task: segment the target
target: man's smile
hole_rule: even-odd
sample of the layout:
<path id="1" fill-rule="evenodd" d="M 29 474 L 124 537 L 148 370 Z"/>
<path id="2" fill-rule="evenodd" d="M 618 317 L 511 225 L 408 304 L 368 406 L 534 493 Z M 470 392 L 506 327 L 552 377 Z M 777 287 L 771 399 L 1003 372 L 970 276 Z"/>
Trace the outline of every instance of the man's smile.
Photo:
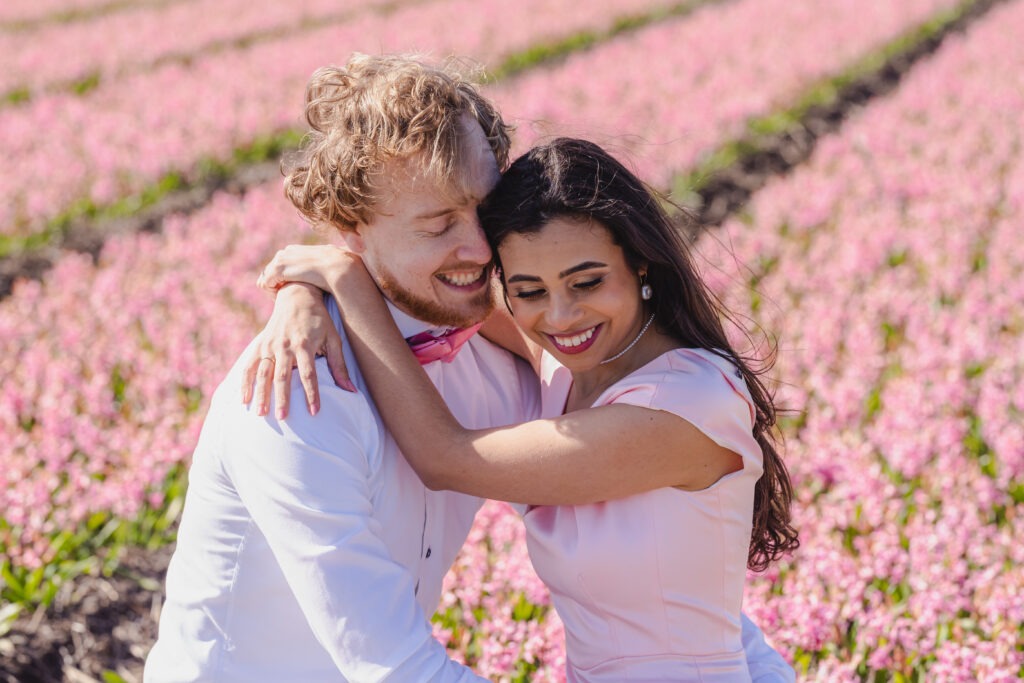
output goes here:
<path id="1" fill-rule="evenodd" d="M 453 271 L 445 273 L 439 273 L 436 277 L 447 285 L 460 288 L 476 288 L 484 283 L 487 268 L 481 268 L 474 270 Z"/>

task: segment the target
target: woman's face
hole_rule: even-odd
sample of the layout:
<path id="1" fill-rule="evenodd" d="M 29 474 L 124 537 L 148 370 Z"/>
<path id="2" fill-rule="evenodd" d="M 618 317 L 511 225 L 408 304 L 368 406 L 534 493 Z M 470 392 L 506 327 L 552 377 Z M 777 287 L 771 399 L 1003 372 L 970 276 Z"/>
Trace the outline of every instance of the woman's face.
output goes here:
<path id="1" fill-rule="evenodd" d="M 510 305 L 517 324 L 535 341 L 551 353 L 565 366 L 574 372 L 592 368 L 625 348 L 638 334 L 644 322 L 638 273 L 627 265 L 623 250 L 612 241 L 611 233 L 599 223 L 566 218 L 556 218 L 545 225 L 539 232 L 527 235 L 513 234 L 506 237 L 499 249 Z"/>

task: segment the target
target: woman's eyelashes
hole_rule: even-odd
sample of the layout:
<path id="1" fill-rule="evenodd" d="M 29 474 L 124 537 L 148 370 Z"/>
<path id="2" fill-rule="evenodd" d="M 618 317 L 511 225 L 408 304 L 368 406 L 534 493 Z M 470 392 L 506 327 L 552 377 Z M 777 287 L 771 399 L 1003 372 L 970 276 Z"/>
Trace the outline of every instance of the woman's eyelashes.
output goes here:
<path id="1" fill-rule="evenodd" d="M 513 296 L 520 299 L 531 300 L 538 298 L 544 294 L 545 290 L 541 289 L 535 289 L 531 290 L 521 290 L 513 292 Z"/>
<path id="2" fill-rule="evenodd" d="M 601 276 L 575 283 L 571 286 L 573 290 L 585 292 L 592 291 L 601 285 L 604 281 L 604 277 Z M 513 292 L 512 296 L 519 299 L 532 300 L 540 298 L 546 293 L 545 289 L 537 288 L 539 289 L 524 289 Z"/>
<path id="3" fill-rule="evenodd" d="M 604 281 L 604 277 L 602 276 L 583 281 L 575 284 L 573 288 L 580 290 L 590 290 L 594 289 L 600 285 Z"/>

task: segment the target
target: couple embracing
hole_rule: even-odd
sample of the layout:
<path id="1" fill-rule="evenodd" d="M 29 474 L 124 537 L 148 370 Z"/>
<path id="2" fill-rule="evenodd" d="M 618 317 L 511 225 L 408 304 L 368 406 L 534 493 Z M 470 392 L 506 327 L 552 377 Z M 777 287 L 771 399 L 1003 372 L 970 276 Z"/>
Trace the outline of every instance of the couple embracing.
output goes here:
<path id="1" fill-rule="evenodd" d="M 656 198 L 631 172 L 597 146 L 580 140 L 554 139 L 508 164 L 509 128 L 475 86 L 447 68 L 404 57 L 354 55 L 345 67 L 319 69 L 306 88 L 306 115 L 313 131 L 285 182 L 286 195 L 310 221 L 336 229 L 347 247 L 288 247 L 263 271 L 261 283 L 278 292 L 271 321 L 216 392 L 193 459 L 176 551 L 169 567 L 158 641 L 147 659 L 145 681 L 482 681 L 433 639 L 428 618 L 438 604 L 443 581 L 485 497 L 520 504 L 532 561 L 565 625 L 568 681 L 788 682 L 795 674 L 741 611 L 746 568 L 762 568 L 798 543 L 789 518 L 791 483 L 772 441 L 774 405 L 754 370 L 730 347 L 716 303 L 690 262 L 685 243 Z M 310 410 L 286 410 L 305 400 Z"/>

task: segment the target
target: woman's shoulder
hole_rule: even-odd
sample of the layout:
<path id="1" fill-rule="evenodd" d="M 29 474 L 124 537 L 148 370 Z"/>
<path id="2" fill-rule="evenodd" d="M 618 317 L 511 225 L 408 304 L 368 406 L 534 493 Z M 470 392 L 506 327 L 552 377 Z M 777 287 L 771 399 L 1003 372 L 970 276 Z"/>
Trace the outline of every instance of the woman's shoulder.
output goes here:
<path id="1" fill-rule="evenodd" d="M 680 347 L 666 351 L 612 385 L 594 402 L 593 407 L 615 404 L 630 404 L 648 408 L 691 413 L 696 412 L 719 413 L 724 410 L 740 413 L 753 424 L 755 414 L 754 403 L 742 374 L 732 361 L 708 349 Z M 557 405 L 560 414 L 566 393 L 572 381 L 569 371 L 548 353 L 544 352 L 541 363 L 541 379 L 545 394 L 553 406 Z"/>
<path id="2" fill-rule="evenodd" d="M 610 387 L 595 405 L 631 405 L 673 413 L 688 421 L 717 443 L 737 453 L 755 465 L 751 470 L 760 472 L 761 450 L 753 436 L 756 413 L 755 406 L 742 374 L 733 362 L 706 349 L 676 348 L 663 354 Z"/>
<path id="3" fill-rule="evenodd" d="M 645 392 L 655 399 L 659 396 L 669 400 L 677 399 L 680 393 L 689 398 L 697 394 L 706 399 L 718 395 L 752 405 L 750 394 L 742 374 L 733 362 L 709 350 L 696 348 L 675 348 L 664 353 L 620 380 L 606 391 L 605 400 L 601 401 L 611 403 L 626 393 Z"/>

